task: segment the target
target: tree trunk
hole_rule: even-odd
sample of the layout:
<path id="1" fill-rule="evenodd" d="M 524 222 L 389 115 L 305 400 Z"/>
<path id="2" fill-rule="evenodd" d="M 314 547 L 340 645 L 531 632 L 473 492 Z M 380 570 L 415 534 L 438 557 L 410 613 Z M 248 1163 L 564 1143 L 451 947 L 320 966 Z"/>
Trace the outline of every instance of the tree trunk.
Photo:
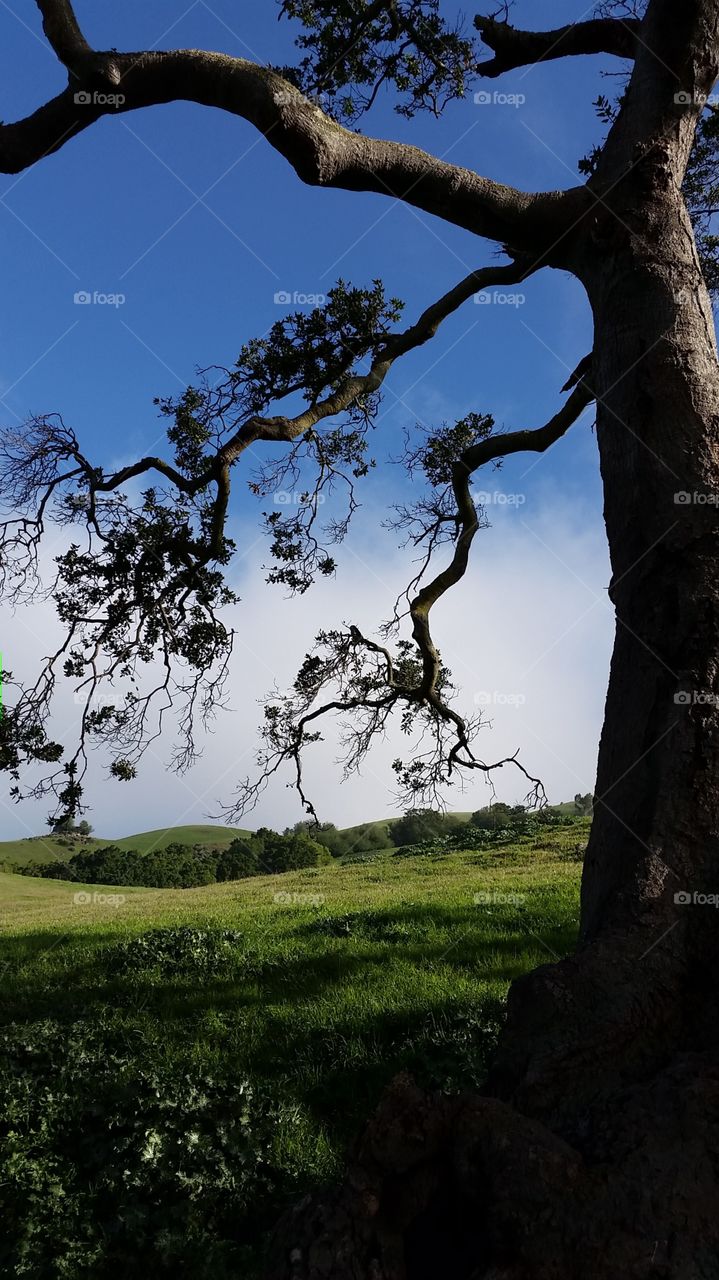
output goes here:
<path id="1" fill-rule="evenodd" d="M 715 1280 L 719 1275 L 719 917 L 702 895 L 719 895 L 719 383 L 713 322 L 688 216 L 678 193 L 680 181 L 649 180 L 641 165 L 599 205 L 590 230 L 580 228 L 567 262 L 586 286 L 597 331 L 593 377 L 617 630 L 599 759 L 594 820 L 583 877 L 580 944 L 572 956 L 521 978 L 510 990 L 507 1025 L 483 1097 L 455 1099 L 427 1097 L 404 1077 L 394 1082 L 354 1153 L 344 1186 L 302 1206 L 279 1226 L 268 1271 L 271 1280 L 608 1280 Z"/>

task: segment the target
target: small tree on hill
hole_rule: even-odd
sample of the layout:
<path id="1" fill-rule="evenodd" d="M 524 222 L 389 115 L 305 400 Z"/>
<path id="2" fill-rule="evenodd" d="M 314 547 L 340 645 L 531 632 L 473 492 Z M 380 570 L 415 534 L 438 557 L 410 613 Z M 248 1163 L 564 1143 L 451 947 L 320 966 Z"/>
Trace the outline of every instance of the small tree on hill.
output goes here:
<path id="1" fill-rule="evenodd" d="M 414 809 L 406 812 L 402 817 L 391 824 L 390 831 L 394 843 L 399 847 L 419 843 L 436 838 L 443 830 L 445 823 L 444 814 L 430 809 Z"/>
<path id="2" fill-rule="evenodd" d="M 242 879 L 257 875 L 262 873 L 257 851 L 245 840 L 238 839 L 219 854 L 216 867 L 216 877 L 218 881 L 223 882 Z"/>

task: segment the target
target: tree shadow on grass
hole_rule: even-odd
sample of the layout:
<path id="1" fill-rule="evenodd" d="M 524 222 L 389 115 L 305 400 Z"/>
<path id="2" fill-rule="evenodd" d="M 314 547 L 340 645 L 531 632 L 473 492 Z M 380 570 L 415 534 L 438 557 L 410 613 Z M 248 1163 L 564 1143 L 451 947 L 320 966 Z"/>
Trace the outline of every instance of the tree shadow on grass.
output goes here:
<path id="1" fill-rule="evenodd" d="M 27 1022 L 50 1018 L 61 1023 L 108 1013 L 127 1019 L 152 1017 L 168 1040 L 183 1040 L 212 1012 L 221 1026 L 255 1020 L 251 1035 L 253 1069 L 275 1076 L 283 1063 L 306 1062 L 329 1036 L 382 1039 L 377 1030 L 393 1021 L 378 1005 L 387 982 L 397 979 L 397 999 L 418 1002 L 413 1012 L 418 1016 L 452 1007 L 451 974 L 460 974 L 464 980 L 476 978 L 478 997 L 488 985 L 504 986 L 529 968 L 545 950 L 547 956 L 566 953 L 574 937 L 569 923 L 528 916 L 478 922 L 476 911 L 434 905 L 353 914 L 346 935 L 323 931 L 327 916 L 302 921 L 274 952 L 272 941 L 251 939 L 245 949 L 239 944 L 222 967 L 210 972 L 201 967 L 132 964 L 122 972 L 113 967 L 118 951 L 117 933 L 97 931 L 83 938 L 45 931 L 0 940 L 0 1013 L 3 1021 Z M 429 974 L 446 981 L 447 999 L 437 1004 L 423 983 Z M 336 1014 L 345 988 L 349 1015 L 340 1027 Z M 325 1006 L 331 1025 L 318 1033 L 316 1010 Z M 419 970 L 416 987 L 411 970 Z M 288 941 L 298 948 L 287 952 Z"/>

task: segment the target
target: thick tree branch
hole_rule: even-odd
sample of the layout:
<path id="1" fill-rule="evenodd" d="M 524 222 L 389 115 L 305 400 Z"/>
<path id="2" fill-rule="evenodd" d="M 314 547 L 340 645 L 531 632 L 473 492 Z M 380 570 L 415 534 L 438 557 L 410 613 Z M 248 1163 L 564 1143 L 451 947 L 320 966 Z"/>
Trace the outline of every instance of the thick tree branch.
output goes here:
<path id="1" fill-rule="evenodd" d="M 348 374 L 335 390 L 293 417 L 253 415 L 224 443 L 206 469 L 190 480 L 162 458 L 147 456 L 99 480 L 93 475 L 90 481 L 92 489 L 98 492 L 110 492 L 123 486 L 127 481 L 150 471 L 156 471 L 170 481 L 181 491 L 191 496 L 199 492 L 227 471 L 253 445 L 260 442 L 292 443 L 322 421 L 343 413 L 361 398 L 370 396 L 380 389 L 396 360 L 431 340 L 443 322 L 476 293 L 491 286 L 507 286 L 521 283 L 538 268 L 526 259 L 498 266 L 482 268 L 472 272 L 444 295 L 425 309 L 416 322 L 402 332 L 388 335 L 366 374 Z M 93 470 L 85 463 L 88 473 Z"/>
<path id="2" fill-rule="evenodd" d="M 476 70 L 484 77 L 495 78 L 510 70 L 540 62 L 571 56 L 605 53 L 622 58 L 633 58 L 636 51 L 637 37 L 641 24 L 637 19 L 595 19 L 568 25 L 554 30 L 538 32 L 520 30 L 494 18 L 477 15 L 473 21 L 483 41 L 496 55 L 491 59 L 477 65 Z"/>
<path id="3" fill-rule="evenodd" d="M 408 144 L 367 137 L 341 127 L 274 70 L 224 55 L 195 50 L 94 55 L 83 63 L 83 79 L 74 78 L 70 88 L 23 120 L 0 127 L 0 172 L 19 172 L 55 151 L 103 116 L 179 100 L 220 108 L 247 120 L 288 160 L 300 178 L 310 185 L 376 192 L 408 203 L 477 234 L 531 252 L 544 251 L 557 242 L 592 202 L 582 187 L 565 192 L 524 193 L 437 158 Z M 118 94 L 92 93 L 90 101 L 76 102 L 77 88 L 92 89 L 108 77 L 108 66 Z M 71 34 L 59 34 L 52 27 L 57 48 L 75 64 L 79 49 Z M 54 13 L 54 6 L 45 0 L 45 8 Z"/>
<path id="4" fill-rule="evenodd" d="M 115 85 L 119 82 L 120 72 L 112 56 L 95 53 L 83 35 L 76 17 L 70 0 L 36 0 L 43 19 L 43 29 L 48 41 L 61 63 L 69 70 L 71 82 L 75 80 L 75 85 L 86 76 L 98 84 Z"/>
<path id="5" fill-rule="evenodd" d="M 93 51 L 83 35 L 69 0 L 36 0 L 43 19 L 43 29 L 49 43 L 59 59 L 67 68 L 72 68 L 77 62 L 92 55 Z"/>

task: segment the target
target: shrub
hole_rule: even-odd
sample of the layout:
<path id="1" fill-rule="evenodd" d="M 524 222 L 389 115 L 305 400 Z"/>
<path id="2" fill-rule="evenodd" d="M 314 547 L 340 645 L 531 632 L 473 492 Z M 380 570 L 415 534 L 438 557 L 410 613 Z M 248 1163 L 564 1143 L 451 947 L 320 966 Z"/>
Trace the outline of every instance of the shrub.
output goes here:
<path id="1" fill-rule="evenodd" d="M 191 926 L 154 928 L 130 939 L 114 944 L 105 952 L 105 962 L 109 972 L 123 972 L 147 969 L 158 969 L 169 974 L 187 972 L 199 974 L 224 971 L 245 938 L 241 931 L 228 929 L 204 929 Z"/>
<path id="2" fill-rule="evenodd" d="M 331 855 L 325 847 L 315 841 L 303 830 L 283 835 L 265 828 L 255 833 L 247 840 L 236 840 L 225 850 L 218 852 L 201 846 L 191 847 L 175 843 L 143 854 L 135 850 L 126 851 L 114 846 L 78 852 L 67 862 L 40 864 L 19 868 L 23 874 L 79 881 L 83 883 L 158 888 L 192 888 L 212 883 L 317 866 L 331 861 Z"/>
<path id="3" fill-rule="evenodd" d="M 308 836 L 306 832 L 298 832 L 283 836 L 271 831 L 263 836 L 261 861 L 265 872 L 276 873 L 316 866 L 325 851 L 322 846 Z"/>
<path id="4" fill-rule="evenodd" d="M 246 841 L 238 839 L 218 855 L 216 867 L 216 879 L 221 882 L 236 880 L 253 876 L 261 873 L 257 851 Z"/>
<path id="5" fill-rule="evenodd" d="M 399 847 L 423 842 L 434 838 L 442 834 L 445 823 L 445 815 L 427 808 L 407 811 L 402 817 L 391 824 L 390 832 L 395 845 Z"/>
<path id="6" fill-rule="evenodd" d="M 268 1164 L 274 1119 L 244 1079 L 211 1080 L 192 1060 L 169 1060 L 161 1043 L 132 1043 L 103 1024 L 76 1023 L 64 1028 L 50 1021 L 0 1032 L 0 1083 L 5 1103 L 0 1125 L 0 1181 L 3 1204 L 3 1231 L 0 1243 L 0 1274 L 9 1276 L 74 1278 L 190 1275 L 215 1280 L 243 1275 L 250 1257 L 248 1242 L 258 1231 L 256 1203 L 276 1178 Z"/>

